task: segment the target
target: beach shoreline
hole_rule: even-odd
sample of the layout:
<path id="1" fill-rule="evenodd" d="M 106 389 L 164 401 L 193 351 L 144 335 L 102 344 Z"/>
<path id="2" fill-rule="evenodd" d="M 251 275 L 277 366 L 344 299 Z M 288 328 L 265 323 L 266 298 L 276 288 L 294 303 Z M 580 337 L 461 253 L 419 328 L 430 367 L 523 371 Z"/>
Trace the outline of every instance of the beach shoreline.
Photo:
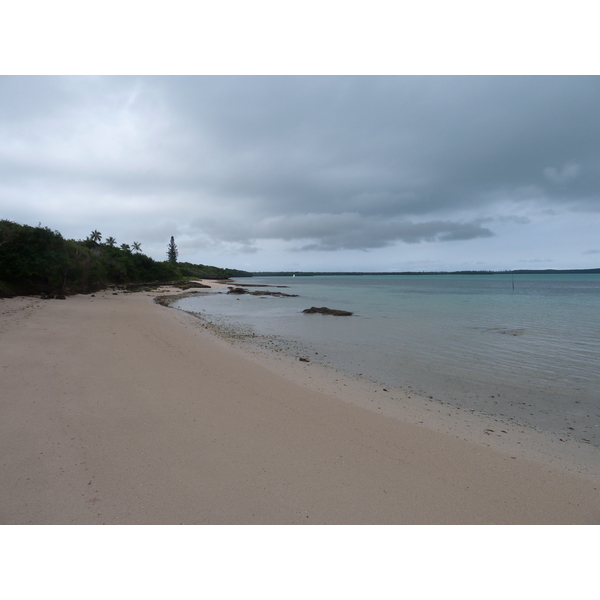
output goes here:
<path id="1" fill-rule="evenodd" d="M 1 523 L 271 524 L 314 523 L 419 524 L 600 523 L 600 449 L 500 421 L 348 375 L 323 366 L 221 339 L 200 318 L 154 303 L 157 295 L 176 295 L 180 290 L 166 289 L 156 292 L 116 293 L 109 290 L 59 301 L 24 297 L 0 300 L 0 355 L 3 384 L 2 420 L 3 490 L 0 496 Z"/>

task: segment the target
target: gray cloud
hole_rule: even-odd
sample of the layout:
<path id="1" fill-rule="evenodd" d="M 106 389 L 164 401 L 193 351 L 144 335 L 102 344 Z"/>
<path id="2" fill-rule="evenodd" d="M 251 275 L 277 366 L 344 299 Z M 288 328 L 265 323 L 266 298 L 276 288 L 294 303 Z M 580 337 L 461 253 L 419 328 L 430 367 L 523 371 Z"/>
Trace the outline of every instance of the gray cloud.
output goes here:
<path id="1" fill-rule="evenodd" d="M 38 78 L 0 77 L 0 207 L 3 216 L 24 222 L 44 221 L 75 238 L 101 226 L 116 239 L 146 237 L 145 249 L 162 258 L 162 237 L 178 234 L 180 249 L 218 256 L 260 255 L 265 240 L 279 243 L 277 252 L 382 250 L 404 244 L 427 247 L 450 241 L 457 261 L 472 254 L 463 248 L 488 241 L 491 253 L 496 237 L 511 236 L 504 247 L 523 250 L 527 236 L 547 244 L 545 224 L 568 214 L 590 221 L 600 210 L 600 79 L 596 77 L 146 77 Z M 578 250 L 579 257 L 593 242 Z"/>
<path id="2" fill-rule="evenodd" d="M 211 222 L 210 229 L 215 230 L 225 239 L 237 242 L 243 241 L 248 244 L 252 241 L 267 239 L 279 239 L 288 241 L 301 240 L 312 240 L 312 242 L 301 246 L 300 249 L 340 250 L 345 249 L 368 249 L 381 248 L 400 241 L 413 244 L 425 241 L 457 241 L 492 236 L 493 232 L 477 223 L 462 223 L 447 221 L 432 221 L 417 223 L 406 221 L 390 221 L 357 213 L 325 214 L 312 213 L 285 217 L 281 216 L 273 217 L 252 224 L 231 223 L 221 226 L 217 223 Z"/>
<path id="3" fill-rule="evenodd" d="M 553 167 L 548 167 L 544 170 L 544 174 L 553 184 L 563 184 L 579 176 L 581 172 L 581 167 L 573 162 L 571 162 L 564 165 L 561 170 Z"/>
<path id="4" fill-rule="evenodd" d="M 252 193 L 265 208 L 276 202 L 280 211 L 295 211 L 299 201 L 310 211 L 326 202 L 342 212 L 349 201 L 366 211 L 372 210 L 371 195 L 386 195 L 391 201 L 378 211 L 422 214 L 435 209 L 480 203 L 484 192 L 539 184 L 549 196 L 563 197 L 548 181 L 547 168 L 555 169 L 557 178 L 570 177 L 569 165 L 564 173 L 551 165 L 577 164 L 585 172 L 598 157 L 598 126 L 590 121 L 597 115 L 598 85 L 595 78 L 574 78 L 567 82 L 558 78 L 314 78 L 264 78 L 203 80 L 200 87 L 212 91 L 201 100 L 202 89 L 179 105 L 191 121 L 200 119 L 203 125 L 196 140 L 199 145 L 209 139 L 211 147 L 231 169 L 226 183 L 219 178 L 219 189 L 234 195 Z M 570 193 L 582 197 L 598 183 L 598 169 L 589 169 L 589 175 Z M 178 99 L 182 92 L 176 86 L 168 91 Z"/>

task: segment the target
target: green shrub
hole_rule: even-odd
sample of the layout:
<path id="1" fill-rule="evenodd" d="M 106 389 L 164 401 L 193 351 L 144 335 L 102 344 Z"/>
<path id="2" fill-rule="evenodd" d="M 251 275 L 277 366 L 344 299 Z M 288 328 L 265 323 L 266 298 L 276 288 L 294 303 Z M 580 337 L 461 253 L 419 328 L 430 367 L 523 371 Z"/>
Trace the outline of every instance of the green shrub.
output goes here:
<path id="1" fill-rule="evenodd" d="M 251 275 L 240 271 L 187 263 L 158 262 L 140 252 L 132 253 L 126 243 L 119 248 L 115 247 L 113 238 L 107 238 L 108 243 L 99 244 L 100 234 L 85 240 L 65 240 L 58 231 L 52 231 L 47 227 L 22 225 L 6 220 L 0 220 L 0 298 L 17 294 L 54 293 L 89 293 L 111 284 L 119 285 L 155 281 L 163 282 L 187 278 L 200 278 L 223 279 L 233 276 Z"/>

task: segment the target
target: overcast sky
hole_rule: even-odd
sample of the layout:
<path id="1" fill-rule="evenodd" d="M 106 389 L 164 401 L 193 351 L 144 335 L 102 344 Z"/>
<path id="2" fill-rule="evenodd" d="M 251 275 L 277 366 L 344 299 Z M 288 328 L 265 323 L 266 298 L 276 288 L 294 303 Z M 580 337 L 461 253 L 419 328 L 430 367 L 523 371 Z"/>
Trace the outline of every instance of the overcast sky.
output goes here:
<path id="1" fill-rule="evenodd" d="M 69 238 L 84 239 L 95 229 L 121 243 L 141 242 L 144 253 L 164 261 L 169 238 L 174 235 L 182 261 L 253 270 L 361 270 L 368 271 L 600 267 L 600 77 L 360 76 L 0 77 L 0 82 L 0 217 L 25 224 L 49 226 Z"/>

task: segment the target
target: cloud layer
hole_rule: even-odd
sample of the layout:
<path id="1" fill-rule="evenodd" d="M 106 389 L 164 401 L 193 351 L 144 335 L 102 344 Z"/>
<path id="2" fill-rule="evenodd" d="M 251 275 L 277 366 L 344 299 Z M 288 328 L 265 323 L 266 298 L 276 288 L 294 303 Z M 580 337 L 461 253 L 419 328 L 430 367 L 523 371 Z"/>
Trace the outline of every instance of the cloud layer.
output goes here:
<path id="1" fill-rule="evenodd" d="M 598 242 L 587 234 L 600 219 L 600 79 L 596 77 L 370 77 L 0 77 L 0 216 L 35 225 L 40 221 L 72 237 L 85 237 L 93 228 L 128 242 L 135 238 L 156 258 L 162 258 L 171 234 L 190 261 L 260 269 L 287 268 L 305 264 L 307 269 L 341 268 L 345 262 L 358 260 L 356 252 L 369 254 L 366 264 L 375 270 L 401 269 L 409 263 L 437 264 L 440 269 L 484 262 L 491 268 L 510 268 L 515 260 L 550 260 L 558 267 L 591 265 Z"/>

